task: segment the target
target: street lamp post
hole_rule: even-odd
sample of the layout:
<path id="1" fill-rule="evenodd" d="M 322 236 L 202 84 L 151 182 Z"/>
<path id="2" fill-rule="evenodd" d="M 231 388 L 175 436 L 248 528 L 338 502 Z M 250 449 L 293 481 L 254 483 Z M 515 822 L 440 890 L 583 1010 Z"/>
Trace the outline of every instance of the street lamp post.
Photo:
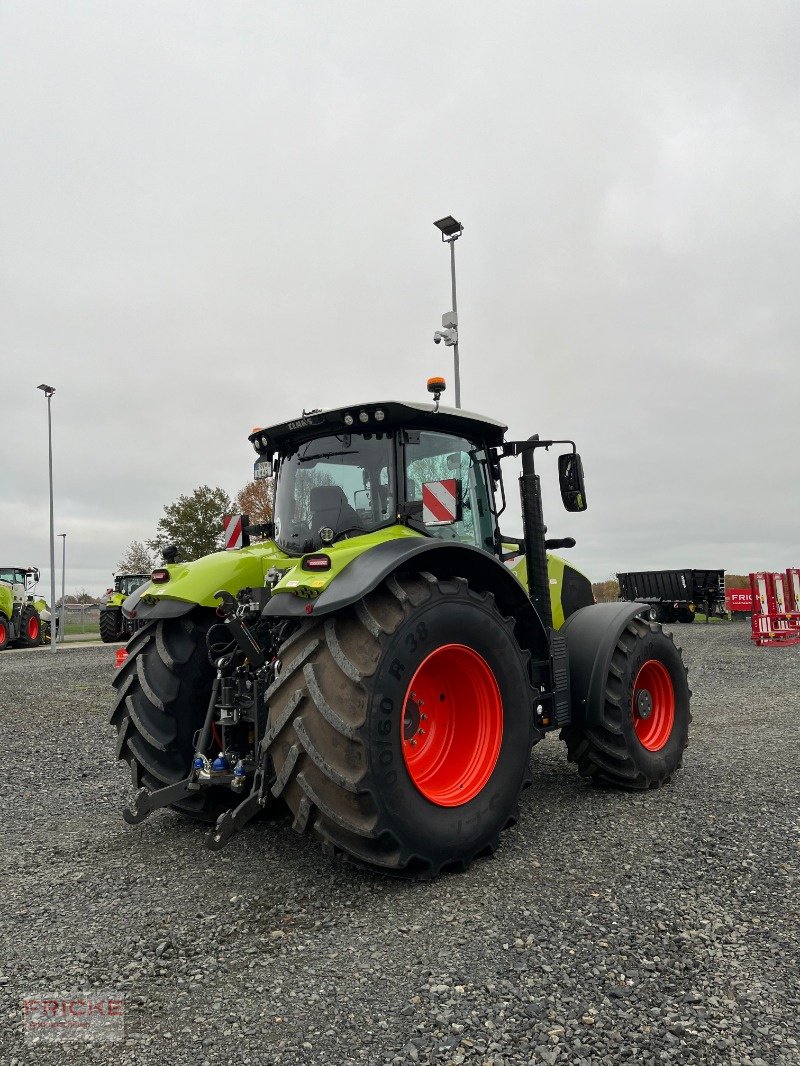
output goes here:
<path id="1" fill-rule="evenodd" d="M 66 613 L 65 596 L 65 551 L 66 533 L 62 533 L 57 536 L 62 537 L 62 587 L 61 606 L 59 632 L 59 641 L 63 642 L 65 635 L 65 617 Z"/>
<path id="2" fill-rule="evenodd" d="M 50 640 L 52 653 L 56 651 L 55 616 L 56 607 L 55 580 L 55 562 L 53 492 L 52 437 L 51 416 L 51 400 L 56 388 L 41 383 L 37 388 L 44 392 L 47 399 L 48 409 L 48 440 L 49 474 L 50 518 L 50 561 L 51 583 L 51 619 Z"/>
<path id="3" fill-rule="evenodd" d="M 461 236 L 464 226 L 452 216 L 447 216 L 433 223 L 441 232 L 443 242 L 450 245 L 451 276 L 452 294 L 452 312 L 443 316 L 442 323 L 445 329 L 434 336 L 434 341 L 444 340 L 446 346 L 452 346 L 454 351 L 455 403 L 456 409 L 461 407 L 458 329 L 456 286 L 455 253 L 455 241 Z"/>

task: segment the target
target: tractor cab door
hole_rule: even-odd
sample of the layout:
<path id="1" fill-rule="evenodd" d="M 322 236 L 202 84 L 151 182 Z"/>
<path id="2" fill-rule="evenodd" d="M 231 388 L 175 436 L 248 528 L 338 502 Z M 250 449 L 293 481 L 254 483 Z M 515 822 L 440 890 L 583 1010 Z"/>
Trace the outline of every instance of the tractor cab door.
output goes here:
<path id="1" fill-rule="evenodd" d="M 407 513 L 413 514 L 412 524 L 430 535 L 449 541 L 456 541 L 494 552 L 496 522 L 492 504 L 493 498 L 489 488 L 486 450 L 483 445 L 460 437 L 438 432 L 409 430 L 404 433 L 403 464 Z"/>

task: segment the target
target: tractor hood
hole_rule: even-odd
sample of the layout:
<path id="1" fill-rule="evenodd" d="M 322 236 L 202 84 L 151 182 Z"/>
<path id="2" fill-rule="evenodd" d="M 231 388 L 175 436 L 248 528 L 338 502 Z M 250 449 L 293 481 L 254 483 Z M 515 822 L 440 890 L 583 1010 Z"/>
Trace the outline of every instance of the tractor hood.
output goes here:
<path id="1" fill-rule="evenodd" d="M 124 603 L 123 612 L 127 617 L 144 619 L 151 617 L 179 616 L 194 606 L 216 608 L 220 605 L 215 593 L 225 591 L 234 596 L 243 588 L 264 586 L 267 575 L 273 569 L 281 574 L 272 591 L 273 597 L 291 595 L 292 599 L 311 600 L 321 595 L 352 561 L 370 549 L 385 541 L 421 537 L 419 533 L 402 526 L 392 526 L 371 533 L 346 539 L 321 552 L 313 552 L 299 557 L 286 555 L 272 540 L 239 549 L 216 552 L 193 562 L 169 564 L 159 568 L 156 573 L 165 571 L 169 576 L 166 582 L 150 582 L 134 592 Z M 310 557 L 320 561 L 325 556 L 331 561 L 328 570 L 308 569 L 306 562 Z"/>
<path id="2" fill-rule="evenodd" d="M 169 564 L 158 568 L 158 572 L 167 572 L 168 580 L 164 582 L 150 582 L 142 586 L 126 599 L 123 606 L 123 613 L 131 618 L 147 617 L 158 604 L 196 605 L 215 608 L 220 605 L 214 594 L 222 589 L 234 595 L 243 587 L 262 587 L 266 574 L 273 566 L 280 568 L 297 561 L 289 558 L 273 542 L 265 542 L 240 549 L 216 552 L 191 562 Z"/>

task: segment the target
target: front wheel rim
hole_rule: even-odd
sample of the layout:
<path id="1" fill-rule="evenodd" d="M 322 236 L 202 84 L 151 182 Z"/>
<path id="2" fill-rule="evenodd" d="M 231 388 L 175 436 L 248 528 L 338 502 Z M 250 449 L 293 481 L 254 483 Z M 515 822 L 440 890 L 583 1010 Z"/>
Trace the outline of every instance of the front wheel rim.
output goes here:
<path id="1" fill-rule="evenodd" d="M 635 732 L 639 741 L 646 750 L 653 752 L 661 750 L 667 743 L 672 733 L 675 719 L 675 693 L 671 677 L 665 665 L 657 660 L 648 660 L 641 666 L 634 683 L 632 709 Z"/>
<path id="2" fill-rule="evenodd" d="M 448 644 L 438 648 L 426 657 L 416 671 L 406 692 L 401 723 L 401 742 L 406 768 L 413 783 L 420 793 L 437 806 L 452 807 L 463 805 L 479 794 L 493 773 L 499 756 L 503 734 L 503 703 L 494 673 L 482 656 L 466 645 Z"/>

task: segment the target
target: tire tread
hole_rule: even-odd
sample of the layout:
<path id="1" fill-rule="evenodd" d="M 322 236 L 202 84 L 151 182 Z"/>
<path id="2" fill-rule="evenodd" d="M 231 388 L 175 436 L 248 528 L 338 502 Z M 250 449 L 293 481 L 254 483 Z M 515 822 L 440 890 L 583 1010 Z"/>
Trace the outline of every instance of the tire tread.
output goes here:
<path id="1" fill-rule="evenodd" d="M 561 729 L 561 737 L 566 743 L 568 760 L 576 764 L 580 775 L 599 784 L 610 785 L 632 790 L 648 790 L 667 783 L 672 775 L 657 779 L 648 775 L 638 766 L 624 740 L 622 721 L 626 712 L 622 700 L 627 661 L 635 650 L 638 641 L 651 633 L 663 632 L 675 647 L 686 675 L 680 648 L 676 645 L 671 634 L 663 631 L 660 624 L 637 617 L 629 622 L 616 644 L 606 683 L 602 720 L 590 726 L 567 726 Z"/>
<path id="2" fill-rule="evenodd" d="M 325 852 L 362 867 L 406 877 L 427 878 L 438 874 L 445 865 L 428 856 L 406 853 L 387 827 L 382 828 L 371 778 L 366 772 L 366 755 L 360 733 L 366 722 L 371 691 L 370 678 L 392 633 L 432 596 L 467 596 L 496 610 L 491 595 L 470 590 L 467 582 L 460 578 L 438 581 L 430 573 L 393 574 L 354 606 L 320 623 L 311 620 L 303 631 L 308 639 L 300 655 L 284 667 L 269 694 L 271 698 L 266 742 L 277 774 L 271 791 L 286 801 L 294 817 L 293 828 L 299 833 L 309 833 L 321 843 Z M 458 868 L 467 868 L 479 853 L 494 852 L 500 836 L 458 860 Z M 296 632 L 282 647 L 278 657 L 300 642 L 301 634 Z M 496 618 L 513 637 L 514 620 L 497 614 Z M 531 781 L 528 772 L 520 790 Z M 509 823 L 516 821 L 516 806 Z"/>

